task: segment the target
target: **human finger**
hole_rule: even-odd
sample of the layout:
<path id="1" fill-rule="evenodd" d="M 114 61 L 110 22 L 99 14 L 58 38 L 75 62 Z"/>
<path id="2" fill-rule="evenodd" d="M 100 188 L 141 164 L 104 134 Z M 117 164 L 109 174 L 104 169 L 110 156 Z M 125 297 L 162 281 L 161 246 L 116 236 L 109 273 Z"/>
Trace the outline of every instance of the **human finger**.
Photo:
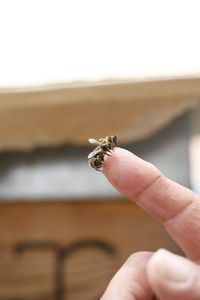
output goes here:
<path id="1" fill-rule="evenodd" d="M 100 300 L 108 300 L 112 299 L 119 300 L 151 300 L 153 295 L 148 282 L 147 283 L 146 270 L 146 266 L 148 261 L 152 254 L 151 252 L 137 252 L 130 256 L 127 260 L 115 275 L 109 284 L 104 294 Z"/>
<path id="2" fill-rule="evenodd" d="M 175 300 L 180 299 L 195 300 L 200 299 L 200 267 L 196 264 L 183 257 L 173 254 L 166 250 L 160 248 L 156 253 L 152 255 L 147 264 L 147 273 L 148 281 L 151 285 L 152 289 L 159 300 Z"/>
<path id="3" fill-rule="evenodd" d="M 183 250 L 188 257 L 196 261 L 200 261 L 200 201 L 198 196 L 190 190 L 174 182 L 167 178 L 153 165 L 139 158 L 132 153 L 124 149 L 116 148 L 112 156 L 105 158 L 104 167 L 104 173 L 113 186 L 126 197 L 132 200 L 165 226 L 166 229 L 177 243 Z"/>

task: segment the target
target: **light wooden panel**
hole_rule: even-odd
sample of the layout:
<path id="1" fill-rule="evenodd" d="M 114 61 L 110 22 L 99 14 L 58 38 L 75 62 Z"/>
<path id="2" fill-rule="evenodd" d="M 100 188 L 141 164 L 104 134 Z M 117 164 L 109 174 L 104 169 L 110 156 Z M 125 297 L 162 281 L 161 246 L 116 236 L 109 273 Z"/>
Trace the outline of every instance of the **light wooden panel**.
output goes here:
<path id="1" fill-rule="evenodd" d="M 5 89 L 0 90 L 0 149 L 12 150 L 21 149 L 31 149 L 39 146 L 52 145 L 57 145 L 66 143 L 79 144 L 87 144 L 88 137 L 100 137 L 112 134 L 117 134 L 122 142 L 127 142 L 143 138 L 152 134 L 165 125 L 184 111 L 193 106 L 195 100 L 200 99 L 200 78 L 192 77 L 184 78 L 163 78 L 162 80 L 140 81 L 111 81 L 95 83 L 79 83 L 72 85 L 67 85 L 48 86 L 25 89 Z"/>
<path id="2" fill-rule="evenodd" d="M 90 300 L 98 299 L 105 289 L 109 281 L 115 272 L 131 253 L 142 250 L 154 250 L 163 247 L 178 253 L 179 249 L 159 224 L 154 221 L 145 213 L 132 203 L 125 200 L 108 201 L 33 203 L 0 203 L 0 299 L 18 299 L 22 300 L 37 299 L 43 300 L 47 299 Z"/>

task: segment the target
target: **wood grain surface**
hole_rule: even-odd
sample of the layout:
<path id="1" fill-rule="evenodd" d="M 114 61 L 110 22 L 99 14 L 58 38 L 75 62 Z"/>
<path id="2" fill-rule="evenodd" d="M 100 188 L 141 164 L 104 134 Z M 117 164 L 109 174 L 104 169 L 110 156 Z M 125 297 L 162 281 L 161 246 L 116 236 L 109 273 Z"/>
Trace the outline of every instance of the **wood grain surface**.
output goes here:
<path id="1" fill-rule="evenodd" d="M 163 247 L 180 254 L 178 248 L 161 226 L 153 220 L 139 208 L 126 200 L 106 201 L 33 203 L 0 203 L 0 300 L 12 300 L 10 299 L 27 300 L 37 299 L 42 300 L 59 300 L 63 299 L 74 300 L 93 300 L 98 299 L 105 289 L 109 281 L 115 272 L 131 253 L 142 250 L 154 250 Z"/>
<path id="2" fill-rule="evenodd" d="M 22 89 L 0 89 L 0 150 L 32 149 L 40 146 L 61 145 L 66 143 L 71 144 L 86 144 L 89 137 L 100 137 L 108 135 L 117 134 L 120 138 L 120 142 L 128 142 L 140 139 L 151 135 L 174 119 L 186 110 L 194 106 L 196 100 L 200 98 L 200 78 L 196 77 L 187 77 L 183 78 L 169 78 L 136 81 L 106 81 L 91 83 L 77 83 L 73 85 L 60 85 L 39 87 Z"/>

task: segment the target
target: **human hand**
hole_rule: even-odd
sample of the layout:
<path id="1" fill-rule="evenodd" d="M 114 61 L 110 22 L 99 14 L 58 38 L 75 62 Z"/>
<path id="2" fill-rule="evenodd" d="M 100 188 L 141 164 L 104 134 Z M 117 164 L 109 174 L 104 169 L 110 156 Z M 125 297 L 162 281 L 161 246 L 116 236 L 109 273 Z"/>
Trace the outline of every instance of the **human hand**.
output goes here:
<path id="1" fill-rule="evenodd" d="M 162 224 L 171 236 L 182 249 L 187 257 L 186 258 L 173 254 L 166 250 L 161 249 L 154 253 L 148 252 L 138 252 L 130 256 L 125 263 L 114 276 L 101 299 L 102 300 L 144 300 L 148 299 L 171 300 L 179 299 L 182 300 L 191 300 L 200 299 L 200 268 L 199 264 L 200 260 L 200 200 L 198 196 L 190 190 L 168 179 L 161 174 L 158 169 L 148 162 L 144 161 L 128 151 L 117 147 L 112 156 L 105 158 L 104 169 L 104 173 L 113 186 L 126 197 L 135 202 L 146 211 L 154 218 Z"/>

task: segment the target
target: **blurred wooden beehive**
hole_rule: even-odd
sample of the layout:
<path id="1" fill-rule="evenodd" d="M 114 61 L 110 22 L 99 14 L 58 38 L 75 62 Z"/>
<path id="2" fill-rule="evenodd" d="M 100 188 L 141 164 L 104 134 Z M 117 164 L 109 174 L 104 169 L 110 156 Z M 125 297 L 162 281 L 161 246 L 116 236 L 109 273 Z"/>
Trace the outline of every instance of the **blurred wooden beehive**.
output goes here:
<path id="1" fill-rule="evenodd" d="M 54 299 L 93 300 L 99 298 L 113 274 L 130 253 L 141 250 L 154 250 L 162 246 L 176 252 L 180 251 L 160 225 L 155 222 L 136 206 L 115 194 L 107 195 L 103 194 L 104 186 L 97 178 L 87 177 L 85 171 L 88 166 L 82 166 L 83 157 L 79 160 L 79 153 L 72 158 L 69 154 L 68 161 L 64 166 L 69 172 L 67 180 L 62 183 L 70 187 L 60 197 L 52 196 L 53 183 L 49 182 L 50 194 L 42 197 L 29 188 L 29 179 L 34 177 L 39 182 L 33 187 L 41 192 L 45 176 L 48 180 L 48 174 L 38 177 L 42 167 L 41 161 L 45 160 L 50 174 L 56 172 L 52 166 L 57 158 L 42 150 L 33 149 L 46 146 L 79 145 L 84 146 L 89 137 L 100 137 L 114 133 L 119 135 L 121 142 L 127 143 L 143 139 L 140 145 L 136 144 L 134 149 L 144 156 L 154 148 L 172 143 L 177 139 L 172 133 L 177 128 L 176 134 L 180 137 L 184 122 L 179 122 L 154 140 L 148 140 L 148 152 L 139 152 L 146 147 L 144 138 L 149 137 L 185 111 L 194 106 L 200 95 L 200 78 L 195 78 L 166 79 L 136 82 L 105 82 L 69 85 L 20 90 L 0 90 L 0 148 L 5 151 L 0 155 L 1 168 L 0 185 L 1 196 L 0 211 L 0 299 Z M 15 190 L 15 184 L 24 173 L 22 184 L 28 186 L 22 200 Z M 187 161 L 186 142 L 180 151 L 184 151 L 183 161 Z M 97 199 L 94 195 L 98 185 L 100 192 Z M 53 177 L 54 185 L 58 185 L 59 178 Z M 70 177 L 70 172 L 73 172 L 75 163 L 77 168 L 75 173 Z M 76 195 L 78 190 L 83 194 L 81 199 Z M 18 153 L 22 150 L 29 150 L 29 153 Z M 94 185 L 92 194 L 89 185 Z M 86 148 L 82 147 L 83 152 L 85 157 Z M 68 192 L 74 189 L 74 196 Z M 63 165 L 63 160 L 59 160 L 59 165 Z"/>

